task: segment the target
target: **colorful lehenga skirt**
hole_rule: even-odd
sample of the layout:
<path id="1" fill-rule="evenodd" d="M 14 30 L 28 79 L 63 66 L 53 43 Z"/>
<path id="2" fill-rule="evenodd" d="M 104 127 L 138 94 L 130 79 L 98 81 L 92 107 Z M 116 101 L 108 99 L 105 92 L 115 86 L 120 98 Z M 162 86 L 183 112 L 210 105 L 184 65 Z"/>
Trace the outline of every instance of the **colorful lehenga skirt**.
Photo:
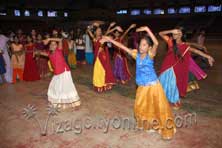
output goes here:
<path id="1" fill-rule="evenodd" d="M 68 63 L 70 67 L 70 68 L 75 69 L 76 67 L 76 55 L 74 54 L 75 53 L 70 51 L 68 55 Z"/>
<path id="2" fill-rule="evenodd" d="M 98 57 L 97 57 L 94 64 L 93 77 L 93 83 L 94 87 L 101 88 L 106 86 L 105 81 L 105 70 L 102 65 Z"/>
<path id="3" fill-rule="evenodd" d="M 176 131 L 176 127 L 175 127 L 173 114 L 163 89 L 159 81 L 154 82 L 156 83 L 146 86 L 140 86 L 137 88 L 136 97 L 134 108 L 134 112 L 137 123 L 139 128 L 143 128 L 145 130 L 150 130 L 152 129 L 158 131 L 161 135 L 163 139 L 171 139 L 174 135 Z M 154 123 L 158 123 L 159 124 L 154 124 Z"/>
<path id="4" fill-rule="evenodd" d="M 112 68 L 109 59 L 109 54 L 108 56 L 107 51 L 101 51 L 103 52 L 99 52 L 95 59 L 94 67 L 93 72 L 93 85 L 95 89 L 99 92 L 106 90 L 110 90 L 115 83 L 115 79 L 114 76 L 112 72 Z"/>
<path id="5" fill-rule="evenodd" d="M 48 100 L 51 104 L 60 106 L 64 107 L 64 108 L 69 106 L 72 107 L 79 106 L 80 104 L 80 99 L 75 86 L 72 79 L 71 73 L 70 71 L 66 71 L 62 73 L 57 75 L 54 75 L 49 85 L 48 91 L 47 96 L 48 94 Z"/>
<path id="6" fill-rule="evenodd" d="M 129 80 L 131 75 L 130 74 L 128 67 L 127 61 L 126 58 L 122 57 L 122 56 L 118 54 L 115 56 L 114 63 L 114 71 L 113 69 L 114 75 L 117 81 L 120 81 L 125 82 Z"/>
<path id="7" fill-rule="evenodd" d="M 36 62 L 33 57 L 33 53 L 31 51 L 30 53 L 26 53 L 25 61 L 24 70 L 23 76 L 23 80 L 28 81 L 33 81 L 40 80 L 40 76 L 37 64 L 36 63 Z"/>
<path id="8" fill-rule="evenodd" d="M 41 77 L 45 77 L 48 73 L 49 71 L 48 62 L 48 58 L 46 57 L 40 56 L 36 58 L 36 61 L 39 72 Z"/>
<path id="9" fill-rule="evenodd" d="M 180 100 L 180 96 L 179 91 L 177 85 L 177 81 L 174 69 L 174 67 L 170 67 L 172 68 L 169 68 L 162 73 L 161 74 L 159 77 L 159 79 L 162 85 L 167 97 L 169 101 L 169 102 L 174 103 L 178 102 Z M 188 74 L 190 79 L 190 82 L 189 82 L 187 87 L 189 88 L 187 90 L 188 92 L 192 90 L 199 89 L 198 83 L 194 81 L 195 79 L 200 80 L 204 78 L 206 78 L 207 75 L 206 74 L 193 60 L 192 58 L 189 58 L 189 64 L 188 68 L 189 72 Z"/>
<path id="10" fill-rule="evenodd" d="M 192 58 L 190 58 L 189 63 L 189 81 L 187 89 L 187 93 L 188 92 L 195 90 L 200 89 L 199 84 L 198 86 L 197 80 L 205 79 L 207 76 L 207 75 L 195 62 Z"/>
<path id="11" fill-rule="evenodd" d="M 173 67 L 172 67 L 168 69 L 162 73 L 159 77 L 159 79 L 161 83 L 166 95 L 168 100 L 169 100 L 170 103 L 176 103 L 178 102 L 180 98 L 179 91 L 177 85 L 176 79 L 176 75 L 175 75 Z"/>

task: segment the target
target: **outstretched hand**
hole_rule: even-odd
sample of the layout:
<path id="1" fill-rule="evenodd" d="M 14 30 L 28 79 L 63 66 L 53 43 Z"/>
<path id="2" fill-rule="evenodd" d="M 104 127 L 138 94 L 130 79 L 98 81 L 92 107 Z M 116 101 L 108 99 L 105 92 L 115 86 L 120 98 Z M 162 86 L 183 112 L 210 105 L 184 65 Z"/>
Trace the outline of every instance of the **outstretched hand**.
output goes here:
<path id="1" fill-rule="evenodd" d="M 136 32 L 141 32 L 150 30 L 148 26 L 143 26 L 138 28 L 137 27 Z"/>
<path id="2" fill-rule="evenodd" d="M 136 26 L 136 24 L 131 24 L 130 29 L 137 27 Z"/>
<path id="3" fill-rule="evenodd" d="M 99 23 L 95 22 L 94 21 L 93 26 L 99 27 L 101 25 Z"/>
<path id="4" fill-rule="evenodd" d="M 209 65 L 212 66 L 213 66 L 213 64 L 215 61 L 213 57 L 209 56 L 208 59 Z"/>
<path id="5" fill-rule="evenodd" d="M 110 37 L 106 36 L 102 36 L 102 40 L 101 38 L 100 43 L 103 44 L 106 42 L 108 42 L 112 39 Z"/>
<path id="6" fill-rule="evenodd" d="M 111 22 L 110 25 L 110 27 L 114 27 L 112 26 L 116 25 L 116 22 Z"/>

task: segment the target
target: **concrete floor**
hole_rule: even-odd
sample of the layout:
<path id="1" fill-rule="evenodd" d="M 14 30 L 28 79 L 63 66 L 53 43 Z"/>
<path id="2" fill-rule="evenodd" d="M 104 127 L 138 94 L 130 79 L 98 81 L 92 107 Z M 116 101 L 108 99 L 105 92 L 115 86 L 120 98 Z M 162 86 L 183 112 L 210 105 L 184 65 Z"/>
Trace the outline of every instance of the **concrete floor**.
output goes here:
<path id="1" fill-rule="evenodd" d="M 221 132 L 222 126 L 222 105 L 221 101 L 222 91 L 222 64 L 221 59 L 222 55 L 221 48 L 221 43 L 209 42 L 208 45 L 210 51 L 216 60 L 215 66 L 208 70 L 208 78 L 200 82 L 201 90 L 189 93 L 183 100 L 183 107 L 181 110 L 174 112 L 176 116 L 184 117 L 191 113 L 196 113 L 197 117 L 197 123 L 193 122 L 193 126 L 177 128 L 177 132 L 174 138 L 170 141 L 165 141 L 156 133 L 150 133 L 133 129 L 123 129 L 123 125 L 117 130 L 120 123 L 117 119 L 122 119 L 126 118 L 133 119 L 133 112 L 134 98 L 136 86 L 135 87 L 134 78 L 125 86 L 116 86 L 112 91 L 101 94 L 94 92 L 92 88 L 91 82 L 92 66 L 80 67 L 72 72 L 75 84 L 81 98 L 82 104 L 80 110 L 77 111 L 69 109 L 58 113 L 57 116 L 51 116 L 48 123 L 47 132 L 45 136 L 40 136 L 40 129 L 37 121 L 39 121 L 43 132 L 43 128 L 48 117 L 47 106 L 47 99 L 46 95 L 48 86 L 50 79 L 43 80 L 35 82 L 21 82 L 14 85 L 10 84 L 0 85 L 0 147 L 4 148 L 83 148 L 147 148 L 151 147 L 158 148 L 195 148 L 222 147 L 222 136 Z M 22 113 L 23 109 L 29 104 L 34 105 L 37 109 L 35 117 L 27 121 Z M 156 61 L 162 61 L 163 50 L 161 47 Z M 109 122 L 108 132 L 105 132 L 104 119 Z M 87 127 L 89 121 L 92 125 L 91 129 Z M 157 67 L 159 67 L 159 62 L 157 62 Z M 81 128 L 82 132 L 78 134 Z M 69 128 L 72 121 L 71 129 Z M 131 64 L 131 69 L 134 69 Z"/>

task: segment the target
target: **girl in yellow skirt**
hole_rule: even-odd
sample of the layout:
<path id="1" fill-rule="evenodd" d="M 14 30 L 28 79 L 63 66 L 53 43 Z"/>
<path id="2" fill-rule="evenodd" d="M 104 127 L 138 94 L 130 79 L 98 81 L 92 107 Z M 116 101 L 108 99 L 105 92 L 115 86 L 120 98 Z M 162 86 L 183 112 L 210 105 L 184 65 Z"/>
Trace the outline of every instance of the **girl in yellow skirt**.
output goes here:
<path id="1" fill-rule="evenodd" d="M 100 27 L 100 26 L 94 24 L 94 26 L 88 28 L 87 32 L 88 32 L 90 36 L 93 40 L 94 52 L 94 59 L 93 78 L 93 85 L 96 91 L 100 93 L 106 91 L 111 90 L 116 81 L 115 82 L 115 77 L 114 77 L 110 61 L 109 50 L 108 52 L 108 47 L 100 43 L 102 42 L 100 42 L 102 35 L 102 30 Z M 107 35 L 117 29 L 119 29 L 116 27 L 112 29 L 111 29 L 115 24 L 116 23 L 111 23 L 108 29 L 105 34 Z M 94 33 L 90 30 L 93 28 L 94 28 Z"/>
<path id="2" fill-rule="evenodd" d="M 69 52 L 68 57 L 68 63 L 71 69 L 75 69 L 76 67 L 76 62 L 77 64 L 76 60 L 76 56 L 74 52 L 74 42 L 71 38 L 71 36 L 69 36 L 68 39 Z"/>
<path id="3" fill-rule="evenodd" d="M 175 135 L 176 129 L 174 122 L 173 115 L 165 94 L 154 69 L 154 61 L 153 59 L 156 54 L 157 46 L 158 46 L 158 42 L 156 38 L 153 34 L 148 27 L 142 27 L 137 29 L 137 33 L 143 31 L 147 32 L 149 36 L 144 36 L 140 41 L 139 50 L 131 50 L 120 43 L 115 41 L 112 39 L 106 36 L 102 38 L 101 42 L 110 42 L 122 49 L 131 55 L 136 61 L 136 82 L 138 86 L 136 94 L 136 98 L 134 108 L 134 112 L 138 127 L 148 131 L 156 131 L 160 133 L 163 139 L 170 139 Z"/>

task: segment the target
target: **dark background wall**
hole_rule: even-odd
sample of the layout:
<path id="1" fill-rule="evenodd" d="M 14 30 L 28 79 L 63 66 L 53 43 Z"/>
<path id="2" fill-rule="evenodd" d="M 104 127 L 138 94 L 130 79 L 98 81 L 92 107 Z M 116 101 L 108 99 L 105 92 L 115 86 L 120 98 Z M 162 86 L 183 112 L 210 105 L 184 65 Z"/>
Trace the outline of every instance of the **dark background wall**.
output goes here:
<path id="1" fill-rule="evenodd" d="M 5 1 L 0 0 L 0 12 L 6 12 L 8 16 L 0 16 L 0 30 L 14 30 L 18 28 L 22 28 L 23 30 L 40 29 L 43 31 L 53 28 L 57 27 L 67 29 L 74 27 L 80 22 L 84 21 L 101 20 L 107 22 L 116 21 L 121 25 L 126 27 L 132 23 L 136 23 L 139 25 L 148 25 L 155 31 L 166 29 L 180 25 L 184 26 L 188 32 L 192 32 L 202 27 L 206 28 L 209 34 L 213 36 L 222 36 L 222 28 L 221 30 L 222 22 L 222 12 L 212 13 L 208 13 L 196 14 L 193 12 L 194 6 L 201 5 L 221 5 L 222 1 L 220 0 L 55 0 L 51 1 L 43 0 L 9 0 Z M 161 8 L 166 11 L 168 7 L 173 7 L 177 9 L 183 6 L 187 6 L 191 7 L 191 14 L 157 15 L 149 15 L 149 16 L 142 14 L 138 16 L 132 16 L 129 14 L 130 10 L 135 9 L 140 9 L 142 13 L 142 11 L 147 8 L 152 10 L 156 8 Z M 54 18 L 50 18 L 45 15 L 48 10 L 54 10 L 58 11 L 58 17 Z M 122 9 L 128 10 L 128 14 L 124 15 L 117 15 L 115 12 Z M 21 16 L 19 17 L 14 16 L 14 9 L 18 9 L 21 10 Z M 43 10 L 45 17 L 37 17 L 37 10 Z M 27 17 L 23 16 L 24 10 L 30 10 L 31 16 Z M 68 12 L 69 16 L 64 18 L 63 12 Z"/>

